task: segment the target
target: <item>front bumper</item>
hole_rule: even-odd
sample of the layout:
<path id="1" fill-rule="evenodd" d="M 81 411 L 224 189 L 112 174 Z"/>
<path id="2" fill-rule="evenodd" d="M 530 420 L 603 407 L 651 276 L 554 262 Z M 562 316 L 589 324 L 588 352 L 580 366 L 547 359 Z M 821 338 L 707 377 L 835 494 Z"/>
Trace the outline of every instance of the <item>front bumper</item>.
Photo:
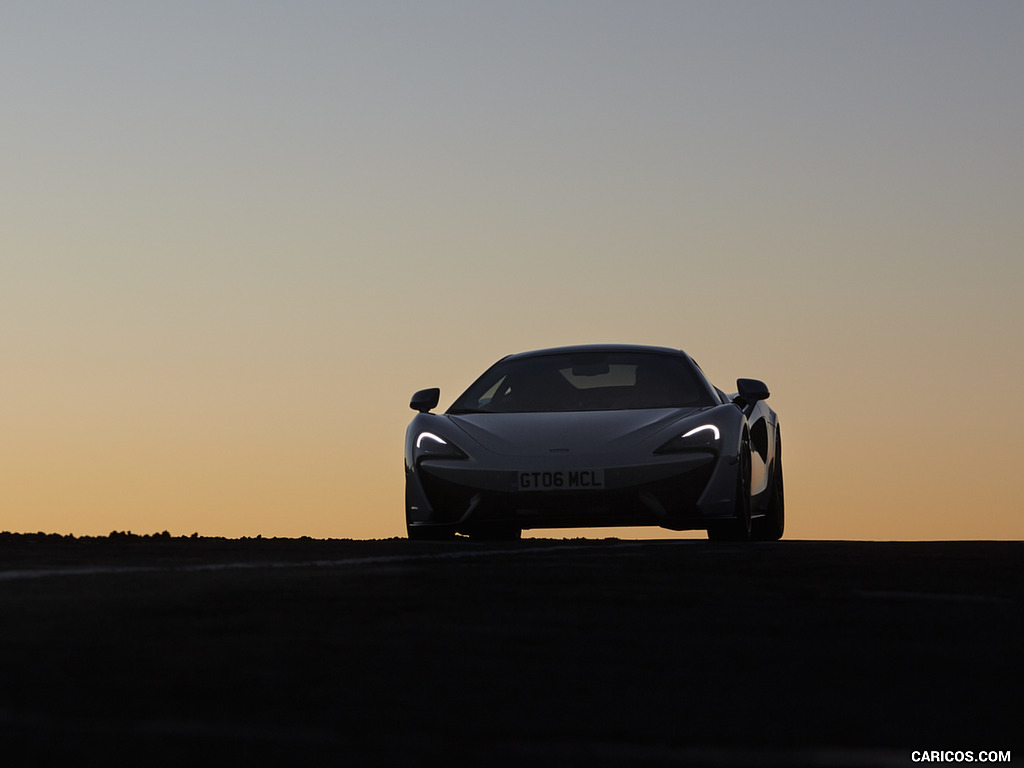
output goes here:
<path id="1" fill-rule="evenodd" d="M 623 526 L 659 526 L 675 530 L 706 528 L 708 520 L 722 517 L 721 505 L 711 505 L 711 509 L 702 509 L 701 498 L 706 498 L 722 462 L 715 453 L 699 452 L 661 456 L 641 465 L 602 467 L 604 487 L 600 489 L 523 491 L 517 489 L 516 479 L 520 471 L 550 470 L 553 466 L 521 467 L 516 470 L 487 468 L 470 461 L 424 460 L 406 474 L 407 522 L 412 526 L 438 526 L 465 532 L 477 525 L 514 525 L 524 529 Z"/>

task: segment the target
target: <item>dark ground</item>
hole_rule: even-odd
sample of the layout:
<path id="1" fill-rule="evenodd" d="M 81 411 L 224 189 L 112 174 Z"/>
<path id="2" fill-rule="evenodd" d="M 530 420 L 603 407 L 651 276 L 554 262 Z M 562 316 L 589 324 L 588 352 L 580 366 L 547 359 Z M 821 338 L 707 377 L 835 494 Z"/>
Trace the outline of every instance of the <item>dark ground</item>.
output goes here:
<path id="1" fill-rule="evenodd" d="M 0 753 L 5 765 L 245 764 L 557 766 L 912 765 L 912 750 L 1012 750 L 1016 765 L 1024 755 L 1024 542 L 881 543 L 788 541 L 747 545 L 704 542 L 535 541 L 502 544 L 135 537 L 86 539 L 0 534 Z"/>

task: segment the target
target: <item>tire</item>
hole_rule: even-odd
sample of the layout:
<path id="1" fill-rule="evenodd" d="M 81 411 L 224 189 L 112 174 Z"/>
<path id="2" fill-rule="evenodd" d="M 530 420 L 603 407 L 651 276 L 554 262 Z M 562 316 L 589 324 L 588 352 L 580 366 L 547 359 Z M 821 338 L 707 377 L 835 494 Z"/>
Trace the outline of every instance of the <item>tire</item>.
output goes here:
<path id="1" fill-rule="evenodd" d="M 449 541 L 455 539 L 455 531 L 449 528 L 441 526 L 413 526 L 407 524 L 407 536 L 409 540 L 422 541 Z"/>
<path id="2" fill-rule="evenodd" d="M 781 432 L 776 431 L 776 452 L 771 483 L 770 498 L 764 517 L 753 521 L 752 532 L 754 540 L 763 541 L 776 541 L 782 537 L 785 526 L 785 514 L 782 451 Z"/>
<path id="3" fill-rule="evenodd" d="M 750 489 L 751 460 L 750 455 L 749 439 L 744 438 L 741 447 L 737 475 L 736 500 L 736 515 L 734 519 L 718 521 L 710 525 L 707 530 L 708 539 L 712 541 L 751 541 L 752 529 Z"/>

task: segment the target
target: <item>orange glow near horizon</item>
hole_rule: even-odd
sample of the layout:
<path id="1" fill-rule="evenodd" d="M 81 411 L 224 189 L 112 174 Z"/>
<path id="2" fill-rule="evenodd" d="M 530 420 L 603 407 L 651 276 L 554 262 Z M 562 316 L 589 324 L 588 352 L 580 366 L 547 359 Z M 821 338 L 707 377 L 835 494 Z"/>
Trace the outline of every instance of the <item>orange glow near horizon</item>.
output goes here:
<path id="1" fill-rule="evenodd" d="M 490 363 L 510 352 L 574 343 L 623 342 L 685 348 L 723 390 L 743 376 L 764 379 L 783 423 L 789 539 L 1024 539 L 1017 471 L 1024 417 L 1011 397 L 1024 372 L 1024 226 L 1021 215 L 1024 115 L 1016 73 L 1024 70 L 1024 6 L 750 6 L 667 4 L 467 7 L 456 16 L 403 0 L 385 7 L 311 3 L 255 10 L 242 21 L 201 6 L 148 7 L 133 15 L 85 14 L 71 0 L 27 8 L 0 31 L 0 55 L 18 77 L 7 96 L 4 226 L 0 228 L 0 345 L 5 365 L 0 391 L 0 530 L 104 535 L 112 532 L 376 539 L 404 535 L 402 448 L 412 391 L 439 385 L 442 410 Z M 580 531 L 556 535 L 675 536 L 662 530 Z"/>

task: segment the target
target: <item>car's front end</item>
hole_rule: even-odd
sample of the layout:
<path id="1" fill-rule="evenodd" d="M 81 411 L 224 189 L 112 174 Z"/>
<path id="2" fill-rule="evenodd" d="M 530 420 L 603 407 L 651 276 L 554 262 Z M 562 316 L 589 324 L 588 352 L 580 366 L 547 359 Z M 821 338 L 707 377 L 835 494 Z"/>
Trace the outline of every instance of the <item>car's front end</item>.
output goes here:
<path id="1" fill-rule="evenodd" d="M 712 407 L 556 413 L 419 414 L 409 426 L 406 442 L 406 514 L 410 535 L 425 538 L 529 529 L 620 526 L 659 526 L 673 530 L 702 529 L 717 520 L 734 517 L 738 449 L 743 420 L 736 406 L 721 404 Z"/>

